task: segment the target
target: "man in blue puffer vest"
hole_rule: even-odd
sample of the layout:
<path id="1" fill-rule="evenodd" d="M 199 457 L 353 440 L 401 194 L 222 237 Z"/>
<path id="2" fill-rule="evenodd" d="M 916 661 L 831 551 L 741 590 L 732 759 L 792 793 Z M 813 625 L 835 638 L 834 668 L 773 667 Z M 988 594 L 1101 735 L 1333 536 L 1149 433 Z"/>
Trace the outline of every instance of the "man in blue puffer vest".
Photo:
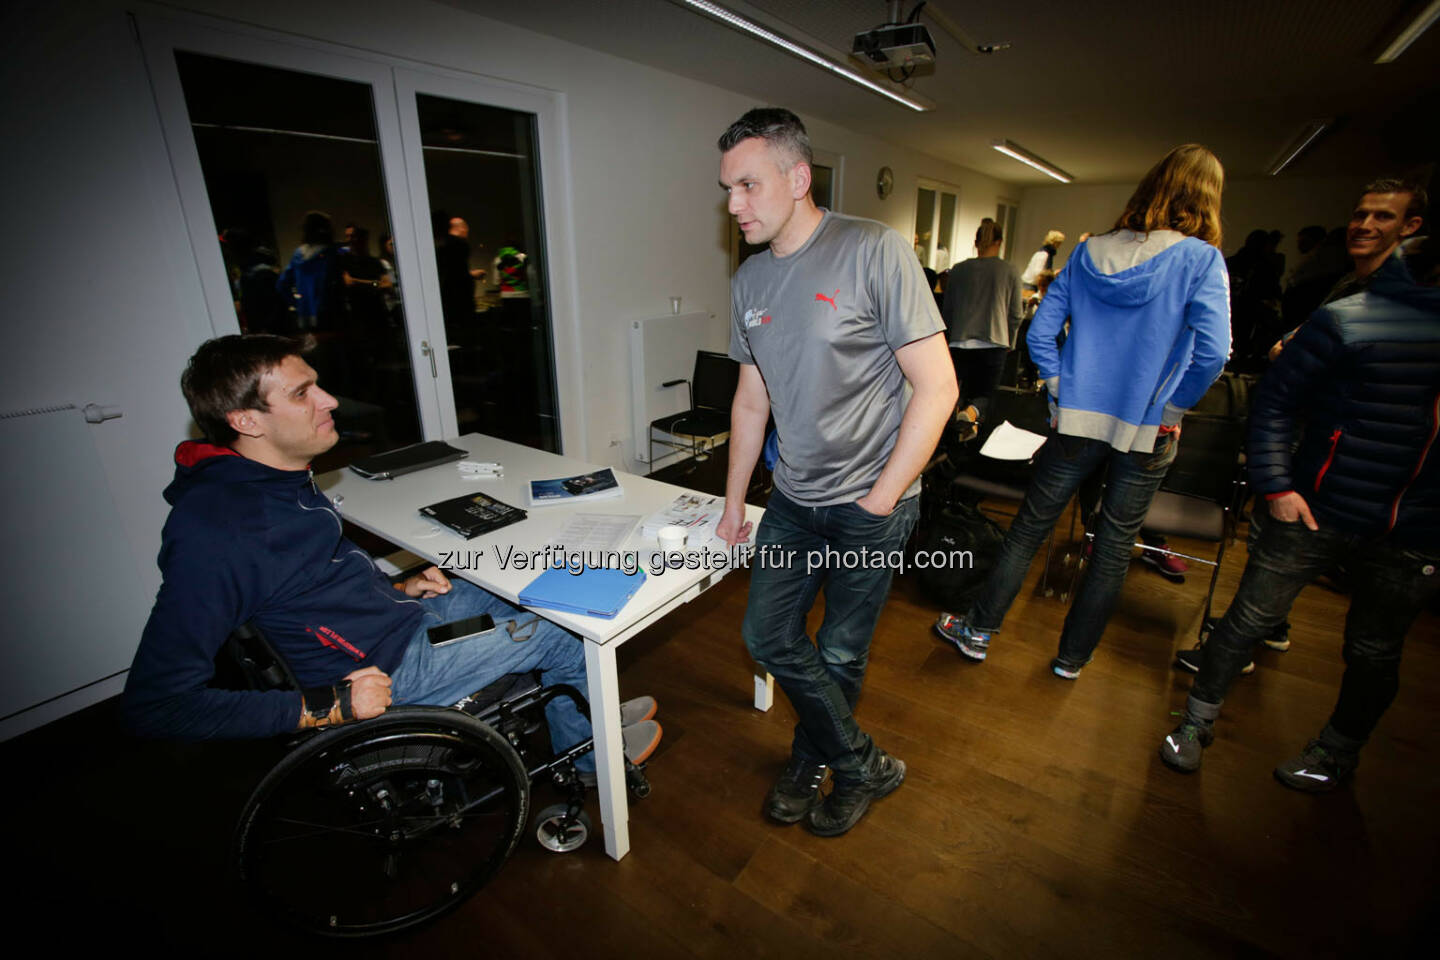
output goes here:
<path id="1" fill-rule="evenodd" d="M 1406 633 L 1440 581 L 1440 453 L 1434 453 L 1440 423 L 1440 236 L 1417 241 L 1405 259 L 1393 253 L 1401 237 L 1418 231 L 1425 191 L 1410 187 L 1383 195 L 1365 194 L 1360 205 L 1395 211 L 1394 238 L 1364 292 L 1328 303 L 1302 326 L 1259 386 L 1251 412 L 1248 457 L 1252 481 L 1268 506 L 1251 520 L 1261 528 L 1233 602 L 1208 644 L 1181 723 L 1160 744 L 1161 759 L 1182 772 L 1198 769 L 1225 694 L 1258 643 L 1284 619 L 1301 588 L 1342 559 L 1348 571 L 1351 600 L 1344 631 L 1345 670 L 1336 707 L 1327 724 L 1299 755 L 1274 769 L 1284 785 L 1310 793 L 1332 790 L 1354 773 L 1360 750 L 1397 693 L 1399 658 Z M 1368 228 L 1352 219 L 1352 234 Z"/>

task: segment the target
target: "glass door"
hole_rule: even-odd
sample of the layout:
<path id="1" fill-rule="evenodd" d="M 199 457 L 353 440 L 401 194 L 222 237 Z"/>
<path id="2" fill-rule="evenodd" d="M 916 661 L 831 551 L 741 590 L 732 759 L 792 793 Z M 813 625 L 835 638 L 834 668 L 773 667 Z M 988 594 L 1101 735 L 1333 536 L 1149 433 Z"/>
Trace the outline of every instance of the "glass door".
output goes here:
<path id="1" fill-rule="evenodd" d="M 380 64 L 237 33 L 157 20 L 142 23 L 142 38 L 190 238 L 215 333 L 270 332 L 303 337 L 314 343 L 307 356 L 325 388 L 341 400 L 335 415 L 342 441 L 315 464 L 327 470 L 370 453 L 442 434 L 443 405 L 430 374 L 433 337 L 417 287 L 419 258 L 400 148 L 391 70 Z"/>
<path id="2" fill-rule="evenodd" d="M 580 343 L 573 304 L 572 271 L 551 269 L 560 252 L 574 249 L 561 209 L 568 201 L 554 171 L 563 168 L 558 95 L 464 75 L 396 70 L 396 87 L 412 205 L 419 224 L 429 224 L 419 266 L 430 315 L 443 319 L 445 351 L 437 356 L 438 384 L 455 421 L 446 433 L 480 432 L 557 453 L 567 447 L 564 426 L 579 422 Z"/>

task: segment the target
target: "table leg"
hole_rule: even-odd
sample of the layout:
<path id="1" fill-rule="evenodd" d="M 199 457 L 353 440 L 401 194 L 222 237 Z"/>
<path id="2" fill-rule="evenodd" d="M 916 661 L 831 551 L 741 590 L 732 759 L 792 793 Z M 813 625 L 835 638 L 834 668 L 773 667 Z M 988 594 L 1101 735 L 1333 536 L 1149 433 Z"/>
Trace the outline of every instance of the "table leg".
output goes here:
<path id="1" fill-rule="evenodd" d="M 758 711 L 769 711 L 774 704 L 774 677 L 767 672 L 762 675 L 758 674 L 754 676 L 755 690 L 754 706 Z"/>
<path id="2" fill-rule="evenodd" d="M 584 641 L 588 687 L 595 752 L 600 809 L 606 852 L 617 861 L 629 852 L 628 809 L 619 707 L 618 674 L 614 645 Z"/>

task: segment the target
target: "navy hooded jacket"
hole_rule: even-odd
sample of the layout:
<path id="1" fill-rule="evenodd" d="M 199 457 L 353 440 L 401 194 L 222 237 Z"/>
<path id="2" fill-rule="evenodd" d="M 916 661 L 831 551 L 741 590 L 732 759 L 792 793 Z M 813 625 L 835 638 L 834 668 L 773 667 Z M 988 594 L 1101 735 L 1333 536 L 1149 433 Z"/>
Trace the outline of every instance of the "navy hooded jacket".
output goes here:
<path id="1" fill-rule="evenodd" d="M 1251 413 L 1248 460 L 1255 489 L 1271 498 L 1293 490 L 1305 499 L 1319 526 L 1371 537 L 1389 536 L 1396 544 L 1433 550 L 1440 533 L 1440 456 L 1433 451 L 1440 422 L 1440 288 L 1414 284 L 1401 259 L 1393 256 L 1374 274 L 1366 292 L 1332 302 L 1314 313 L 1297 332 L 1257 389 Z M 1298 449 L 1291 453 L 1302 419 L 1306 426 Z"/>
<path id="2" fill-rule="evenodd" d="M 164 528 L 158 563 L 164 578 L 127 680 L 123 704 L 127 720 L 140 735 L 186 739 L 269 736 L 295 729 L 300 718 L 301 696 L 293 691 L 237 692 L 210 688 L 216 654 L 234 628 L 255 620 L 304 687 L 331 686 L 353 670 L 372 665 L 391 674 L 423 618 L 420 604 L 394 589 L 366 553 L 343 536 L 340 518 L 313 484 L 309 471 L 282 471 L 248 459 L 227 448 L 187 440 L 176 449 L 176 477 L 163 495 L 173 507 Z"/>

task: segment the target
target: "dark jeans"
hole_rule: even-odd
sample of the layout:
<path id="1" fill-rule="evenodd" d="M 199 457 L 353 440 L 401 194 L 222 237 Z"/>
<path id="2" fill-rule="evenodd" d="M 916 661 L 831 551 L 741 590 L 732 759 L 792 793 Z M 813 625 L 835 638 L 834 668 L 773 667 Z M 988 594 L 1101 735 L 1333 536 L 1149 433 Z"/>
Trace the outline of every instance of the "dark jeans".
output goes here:
<path id="1" fill-rule="evenodd" d="M 984 419 L 1003 372 L 1008 350 L 999 346 L 991 348 L 963 349 L 952 348 L 950 352 L 959 385 L 961 410 L 969 404 L 976 407 L 980 419 Z"/>
<path id="2" fill-rule="evenodd" d="M 1179 450 L 1175 433 L 1159 434 L 1153 453 L 1119 452 L 1102 441 L 1053 433 L 1039 452 L 1034 475 L 1020 509 L 1005 538 L 999 557 L 969 614 L 968 621 L 979 633 L 996 634 L 1024 579 L 1034 555 L 1049 534 L 1074 493 L 1087 478 L 1102 468 L 1108 471 L 1103 501 L 1090 560 L 1065 622 L 1059 646 L 1059 657 L 1077 666 L 1088 661 L 1107 624 L 1129 566 L 1132 548 L 1153 498 Z"/>
<path id="3" fill-rule="evenodd" d="M 1220 705 L 1234 680 L 1252 656 L 1254 646 L 1283 622 L 1302 587 L 1340 562 L 1345 566 L 1351 597 L 1344 628 L 1343 660 L 1347 663 L 1339 698 L 1329 725 L 1356 747 L 1365 741 L 1396 695 L 1400 657 L 1405 634 L 1430 596 L 1440 587 L 1440 556 L 1326 528 L 1311 532 L 1303 523 L 1283 523 L 1269 516 L 1264 504 L 1257 504 L 1251 524 L 1260 528 L 1235 597 L 1205 647 L 1200 671 L 1190 695 L 1206 703 Z"/>
<path id="4" fill-rule="evenodd" d="M 918 496 L 902 501 L 887 518 L 869 514 L 852 501 L 818 508 L 799 505 L 775 490 L 758 529 L 743 636 L 753 658 L 776 678 L 799 716 L 792 747 L 794 756 L 830 765 L 837 781 L 853 783 L 866 781 L 878 762 L 873 740 L 859 728 L 852 714 L 863 682 L 873 630 L 888 594 L 895 558 L 903 549 L 918 516 Z M 813 643 L 806 634 L 806 617 L 822 586 L 825 592 L 825 617 Z"/>

